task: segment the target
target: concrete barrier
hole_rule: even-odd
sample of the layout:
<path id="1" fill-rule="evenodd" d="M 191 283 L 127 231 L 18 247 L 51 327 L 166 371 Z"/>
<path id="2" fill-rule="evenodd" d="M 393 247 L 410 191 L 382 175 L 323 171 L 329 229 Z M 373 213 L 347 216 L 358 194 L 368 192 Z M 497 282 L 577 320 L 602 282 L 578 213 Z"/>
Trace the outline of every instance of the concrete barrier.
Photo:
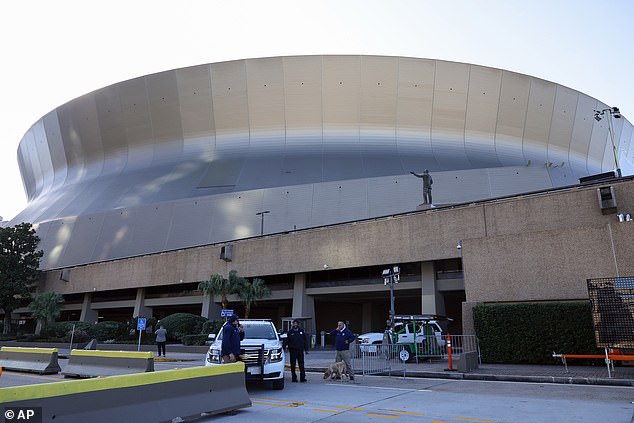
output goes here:
<path id="1" fill-rule="evenodd" d="M 40 373 L 41 374 L 57 374 L 61 369 L 58 363 L 58 348 L 36 348 L 14 347 L 0 347 L 0 367 L 9 370 Z"/>
<path id="2" fill-rule="evenodd" d="M 154 371 L 154 356 L 152 352 L 113 351 L 72 349 L 70 353 L 68 364 L 66 365 L 61 373 L 65 376 L 72 377 L 90 377 L 107 376 Z"/>
<path id="3" fill-rule="evenodd" d="M 169 421 L 179 417 L 183 419 L 198 417 L 203 413 L 216 414 L 252 406 L 245 385 L 244 364 L 239 362 L 220 366 L 197 367 L 78 380 L 69 380 L 57 382 L 4 388 L 0 388 L 0 403 L 5 410 L 20 407 L 37 407 L 42 414 L 41 421 L 52 423 L 58 422 L 71 423 L 100 422 L 125 422 L 132 421 L 136 423 L 165 421 Z"/>

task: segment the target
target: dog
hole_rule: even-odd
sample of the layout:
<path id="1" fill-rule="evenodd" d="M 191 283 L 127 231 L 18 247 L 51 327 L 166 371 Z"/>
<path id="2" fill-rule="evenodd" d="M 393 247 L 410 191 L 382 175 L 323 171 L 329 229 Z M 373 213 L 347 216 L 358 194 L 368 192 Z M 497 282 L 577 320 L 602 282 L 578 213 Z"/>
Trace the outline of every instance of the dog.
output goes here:
<path id="1" fill-rule="evenodd" d="M 342 362 L 337 362 L 330 364 L 328 368 L 325 370 L 323 378 L 326 379 L 330 378 L 331 379 L 339 379 L 348 378 L 349 380 L 349 376 L 347 373 L 347 368 L 345 362 L 341 361 Z"/>

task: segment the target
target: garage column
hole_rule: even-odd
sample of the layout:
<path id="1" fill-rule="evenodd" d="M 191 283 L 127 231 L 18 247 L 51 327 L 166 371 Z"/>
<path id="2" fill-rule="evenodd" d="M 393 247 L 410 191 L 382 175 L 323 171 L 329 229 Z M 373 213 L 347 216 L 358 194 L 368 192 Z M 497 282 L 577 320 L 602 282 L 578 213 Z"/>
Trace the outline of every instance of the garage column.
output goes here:
<path id="1" fill-rule="evenodd" d="M 91 304 L 92 294 L 88 292 L 84 294 L 84 297 L 80 317 L 80 321 L 84 322 L 93 323 L 98 322 L 98 312 L 91 308 Z"/>
<path id="2" fill-rule="evenodd" d="M 152 308 L 144 306 L 145 294 L 145 288 L 138 288 L 136 297 L 134 310 L 133 317 L 152 317 L 153 313 Z"/>
<path id="3" fill-rule="evenodd" d="M 421 310 L 422 314 L 437 314 L 438 312 L 436 293 L 436 285 L 434 267 L 433 262 L 422 262 L 421 270 L 422 290 L 422 305 Z"/>
<path id="4" fill-rule="evenodd" d="M 209 295 L 203 295 L 201 316 L 211 320 L 222 320 L 221 315 L 222 306 L 214 301 L 214 297 Z"/>
<path id="5" fill-rule="evenodd" d="M 305 294 L 306 284 L 306 274 L 304 273 L 294 274 L 293 300 L 292 307 L 292 317 L 310 317 L 311 319 L 307 324 L 308 327 L 303 328 L 310 334 L 315 334 L 315 328 L 314 297 Z"/>

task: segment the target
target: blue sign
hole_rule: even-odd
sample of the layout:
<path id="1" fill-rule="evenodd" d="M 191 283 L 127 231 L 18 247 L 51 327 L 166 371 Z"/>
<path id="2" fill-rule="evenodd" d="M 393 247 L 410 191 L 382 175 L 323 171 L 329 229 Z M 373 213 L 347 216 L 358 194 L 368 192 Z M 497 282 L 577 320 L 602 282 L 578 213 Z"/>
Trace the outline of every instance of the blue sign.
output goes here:
<path id="1" fill-rule="evenodd" d="M 230 309 L 222 309 L 221 312 L 221 317 L 229 317 L 233 315 L 234 314 L 234 310 Z"/>
<path id="2" fill-rule="evenodd" d="M 145 330 L 146 328 L 146 318 L 138 318 L 137 325 L 137 330 Z"/>

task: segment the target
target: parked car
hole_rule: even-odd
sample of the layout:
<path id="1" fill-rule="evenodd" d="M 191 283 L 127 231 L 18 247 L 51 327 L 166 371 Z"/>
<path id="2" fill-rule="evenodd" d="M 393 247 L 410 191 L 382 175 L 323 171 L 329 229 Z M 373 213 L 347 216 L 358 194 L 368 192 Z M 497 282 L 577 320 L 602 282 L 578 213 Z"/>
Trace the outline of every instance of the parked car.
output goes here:
<path id="1" fill-rule="evenodd" d="M 254 380 L 271 381 L 274 389 L 280 390 L 284 388 L 284 377 L 285 355 L 282 344 L 282 339 L 285 335 L 279 335 L 273 322 L 267 319 L 241 319 L 240 323 L 244 329 L 245 336 L 241 343 L 241 351 L 240 360 L 245 363 L 247 380 Z M 222 328 L 216 336 L 210 335 L 212 341 L 204 364 L 208 366 L 221 364 L 220 352 L 222 340 Z"/>

